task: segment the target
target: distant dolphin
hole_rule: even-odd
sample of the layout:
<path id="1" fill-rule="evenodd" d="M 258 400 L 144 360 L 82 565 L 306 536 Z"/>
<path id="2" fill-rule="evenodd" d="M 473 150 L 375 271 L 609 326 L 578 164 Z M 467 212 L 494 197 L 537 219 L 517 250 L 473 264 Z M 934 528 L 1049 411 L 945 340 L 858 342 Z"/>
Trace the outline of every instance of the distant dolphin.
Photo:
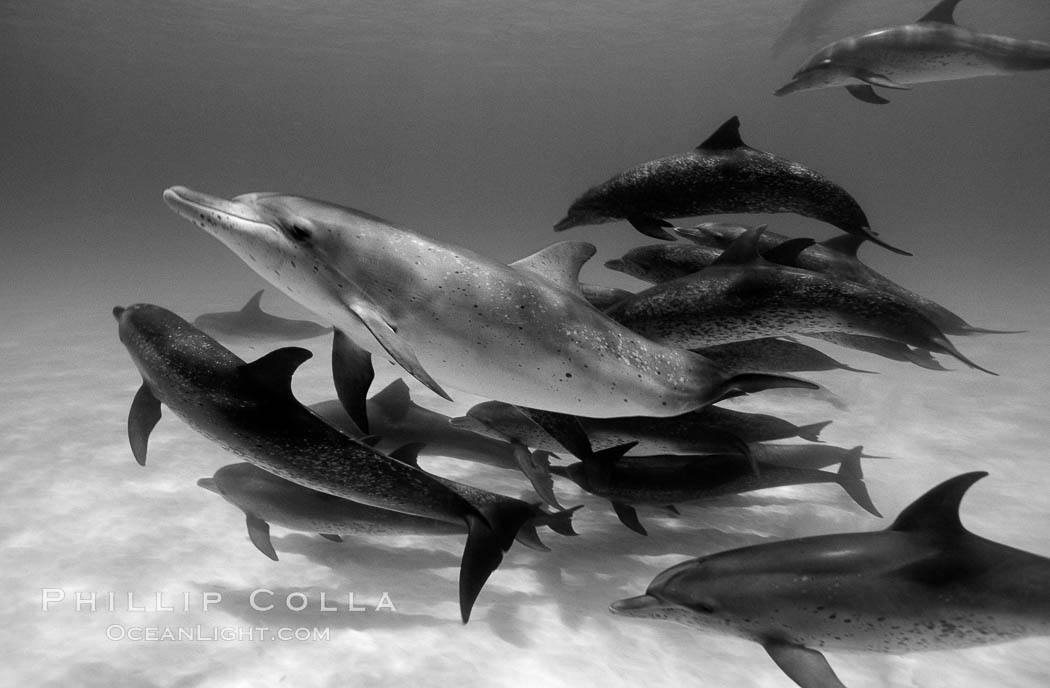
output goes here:
<path id="1" fill-rule="evenodd" d="M 729 377 L 699 355 L 654 343 L 609 320 L 579 295 L 578 269 L 596 252 L 593 246 L 578 242 L 562 242 L 509 265 L 492 261 L 466 249 L 435 241 L 362 213 L 320 201 L 273 193 L 248 194 L 229 200 L 174 186 L 163 193 L 170 208 L 222 241 L 258 273 L 371 352 L 392 359 L 437 394 L 449 398 L 441 385 L 533 408 L 595 416 L 636 415 L 674 415 L 712 403 L 729 393 L 757 391 L 780 386 L 812 388 L 813 384 L 790 378 L 757 374 Z"/>
<path id="2" fill-rule="evenodd" d="M 631 168 L 588 190 L 573 202 L 566 217 L 553 226 L 557 232 L 581 225 L 599 224 L 626 218 L 639 232 L 660 239 L 674 239 L 663 229 L 672 225 L 665 219 L 725 213 L 796 213 L 829 223 L 848 233 L 859 235 L 900 254 L 911 255 L 885 243 L 872 232 L 864 212 L 852 196 L 825 177 L 799 164 L 747 146 L 739 135 L 740 120 L 734 116 L 694 150 L 647 162 Z"/>
<path id="3" fill-rule="evenodd" d="M 773 55 L 779 55 L 788 47 L 794 44 L 800 44 L 811 43 L 827 31 L 830 21 L 849 0 L 805 0 L 792 17 L 788 25 L 775 41 L 772 49 Z"/>
<path id="4" fill-rule="evenodd" d="M 801 269 L 774 264 L 758 257 L 757 244 L 763 229 L 755 228 L 742 235 L 719 259 L 717 264 L 694 274 L 651 287 L 613 306 L 605 313 L 631 329 L 658 342 L 690 349 L 763 337 L 831 331 L 875 336 L 953 356 L 967 365 L 990 373 L 963 356 L 926 316 L 896 296 L 852 282 Z"/>
<path id="5" fill-rule="evenodd" d="M 908 84 L 1010 74 L 1050 68 L 1050 44 L 975 32 L 957 25 L 952 14 L 960 0 L 943 0 L 915 23 L 880 29 L 836 41 L 826 46 L 812 56 L 786 85 L 774 92 L 779 96 L 802 91 L 842 86 L 853 96 L 867 103 L 886 104 L 887 100 L 875 92 L 873 86 L 895 89 L 909 89 Z"/>
<path id="6" fill-rule="evenodd" d="M 332 328 L 327 328 L 311 321 L 287 319 L 266 313 L 261 309 L 260 302 L 264 290 L 258 290 L 240 311 L 208 313 L 200 315 L 192 323 L 212 336 L 220 338 L 246 339 L 256 341 L 292 341 L 317 337 L 332 332 Z"/>
<path id="7" fill-rule="evenodd" d="M 113 308 L 119 336 L 144 380 L 132 403 L 128 419 L 129 438 L 135 459 L 144 466 L 149 435 L 161 417 L 161 404 L 166 405 L 195 430 L 252 463 L 299 485 L 356 502 L 468 527 L 468 534 L 460 575 L 460 611 L 464 622 L 489 575 L 496 569 L 522 526 L 534 516 L 534 506 L 514 499 L 478 508 L 432 475 L 386 455 L 332 427 L 299 403 L 291 392 L 291 377 L 298 366 L 311 357 L 311 351 L 294 347 L 279 349 L 247 364 L 215 340 L 170 311 L 147 303 Z"/>
<path id="8" fill-rule="evenodd" d="M 225 465 L 211 477 L 199 479 L 197 485 L 218 494 L 244 512 L 250 540 L 261 552 L 274 561 L 279 560 L 269 537 L 269 524 L 306 532 L 317 532 L 327 539 L 338 541 L 345 535 L 464 535 L 469 533 L 465 523 L 458 524 L 369 506 L 310 489 L 279 477 L 249 463 Z M 549 525 L 558 532 L 572 535 L 571 512 L 548 514 L 536 507 L 534 519 L 519 529 L 516 539 L 524 545 L 541 550 L 548 550 L 535 533 L 535 525 Z M 447 481 L 448 486 L 455 490 L 460 484 Z M 461 495 L 470 500 L 471 491 L 463 491 Z"/>
<path id="9" fill-rule="evenodd" d="M 860 261 L 857 253 L 864 240 L 852 235 L 841 235 L 819 242 L 806 239 L 793 239 L 766 229 L 759 240 L 757 250 L 767 260 L 848 280 L 892 294 L 908 302 L 921 311 L 947 335 L 1014 334 L 1018 331 L 994 330 L 972 326 L 961 317 L 941 305 L 894 282 Z M 750 228 L 722 224 L 675 229 L 676 233 L 697 243 L 699 253 L 685 254 L 692 262 L 682 259 L 677 271 L 684 272 L 694 265 L 701 254 L 704 260 L 716 250 L 715 245 L 727 247 Z"/>
<path id="10" fill-rule="evenodd" d="M 628 527 L 643 535 L 647 534 L 638 519 L 634 505 L 670 506 L 775 487 L 832 482 L 839 484 L 859 506 L 876 516 L 881 516 L 872 503 L 862 479 L 859 452 L 845 456 L 839 473 L 758 462 L 759 475 L 737 456 L 621 456 L 617 448 L 583 457 L 580 462 L 565 466 L 551 466 L 551 473 L 568 478 L 588 492 L 609 499 L 619 519 Z"/>
<path id="11" fill-rule="evenodd" d="M 962 474 L 937 486 L 906 508 L 888 530 L 801 538 L 741 548 L 686 561 L 657 575 L 644 595 L 613 602 L 610 610 L 617 615 L 671 620 L 700 629 L 735 635 L 760 643 L 788 677 L 804 688 L 844 687 L 818 648 L 896 653 L 960 648 L 1050 634 L 1050 559 L 992 542 L 968 532 L 959 521 L 959 504 L 966 490 L 986 472 Z"/>

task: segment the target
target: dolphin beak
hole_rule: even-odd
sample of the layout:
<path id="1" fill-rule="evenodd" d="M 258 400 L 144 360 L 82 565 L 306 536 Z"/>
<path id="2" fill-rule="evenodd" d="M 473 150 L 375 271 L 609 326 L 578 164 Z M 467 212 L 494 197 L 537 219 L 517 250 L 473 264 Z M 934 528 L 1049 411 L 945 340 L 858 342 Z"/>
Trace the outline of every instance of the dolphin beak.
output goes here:
<path id="1" fill-rule="evenodd" d="M 270 220 L 246 203 L 213 196 L 181 186 L 174 186 L 164 190 L 163 197 L 166 204 L 179 215 L 193 223 L 206 228 L 210 225 L 235 220 L 270 226 Z"/>
<path id="2" fill-rule="evenodd" d="M 120 306 L 115 306 L 112 311 L 114 318 L 119 322 L 121 317 L 125 310 L 125 308 Z"/>
<path id="3" fill-rule="evenodd" d="M 219 491 L 217 487 L 213 478 L 202 478 L 197 481 L 198 486 L 217 494 L 219 494 Z"/>
<path id="4" fill-rule="evenodd" d="M 571 216 L 567 216 L 561 220 L 554 225 L 554 231 L 563 231 L 569 229 L 573 227 L 578 226 L 579 223 Z"/>
<path id="5" fill-rule="evenodd" d="M 610 604 L 610 610 L 613 614 L 625 616 L 647 616 L 649 612 L 668 606 L 654 596 L 646 594 L 639 596 L 619 600 Z"/>

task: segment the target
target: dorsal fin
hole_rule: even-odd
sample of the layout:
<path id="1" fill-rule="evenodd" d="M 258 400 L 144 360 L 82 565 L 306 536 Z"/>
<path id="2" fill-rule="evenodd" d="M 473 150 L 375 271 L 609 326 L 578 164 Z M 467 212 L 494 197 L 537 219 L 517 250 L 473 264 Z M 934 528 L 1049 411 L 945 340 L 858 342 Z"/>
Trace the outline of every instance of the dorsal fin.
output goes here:
<path id="1" fill-rule="evenodd" d="M 920 18 L 917 22 L 937 22 L 949 24 L 955 24 L 953 13 L 955 8 L 961 0 L 942 0 L 932 9 Z"/>
<path id="2" fill-rule="evenodd" d="M 757 248 L 762 234 L 766 228 L 766 224 L 761 226 L 749 229 L 732 242 L 712 264 L 712 266 L 742 265 L 753 263 L 762 259 Z"/>
<path id="3" fill-rule="evenodd" d="M 418 442 L 404 445 L 389 453 L 390 457 L 400 462 L 410 466 L 418 468 L 418 455 L 426 443 Z"/>
<path id="4" fill-rule="evenodd" d="M 960 502 L 967 490 L 978 480 L 988 475 L 987 471 L 979 471 L 962 474 L 950 479 L 931 489 L 903 510 L 888 530 L 913 531 L 921 530 L 954 533 L 965 531 L 959 517 Z"/>
<path id="5" fill-rule="evenodd" d="M 241 365 L 238 369 L 241 375 L 250 379 L 255 383 L 267 388 L 278 394 L 292 395 L 291 384 L 292 376 L 299 366 L 313 356 L 312 351 L 299 347 L 286 347 L 275 350 L 252 362 Z"/>
<path id="6" fill-rule="evenodd" d="M 797 266 L 799 254 L 817 242 L 810 238 L 794 238 L 783 242 L 772 248 L 764 252 L 762 255 L 765 259 L 775 263 L 790 266 Z"/>
<path id="7" fill-rule="evenodd" d="M 716 131 L 697 147 L 697 150 L 729 150 L 746 146 L 740 137 L 739 132 L 740 123 L 738 116 L 733 116 L 719 127 Z"/>
<path id="8" fill-rule="evenodd" d="M 573 293 L 583 298 L 583 294 L 579 287 L 579 274 L 582 267 L 597 251 L 593 244 L 577 241 L 564 241 L 549 246 L 531 255 L 509 264 L 512 268 L 542 277 L 562 289 Z"/>
<path id="9" fill-rule="evenodd" d="M 859 248 L 866 240 L 864 236 L 853 234 L 841 234 L 826 240 L 819 242 L 821 246 L 855 259 Z"/>
<path id="10" fill-rule="evenodd" d="M 260 303 L 262 295 L 265 290 L 260 290 L 255 293 L 241 309 L 244 312 L 254 312 L 261 311 L 261 307 Z"/>
<path id="11" fill-rule="evenodd" d="M 381 409 L 385 417 L 392 421 L 399 421 L 404 418 L 412 404 L 410 391 L 408 386 L 402 378 L 398 378 L 368 400 L 369 405 L 373 405 L 377 410 Z"/>

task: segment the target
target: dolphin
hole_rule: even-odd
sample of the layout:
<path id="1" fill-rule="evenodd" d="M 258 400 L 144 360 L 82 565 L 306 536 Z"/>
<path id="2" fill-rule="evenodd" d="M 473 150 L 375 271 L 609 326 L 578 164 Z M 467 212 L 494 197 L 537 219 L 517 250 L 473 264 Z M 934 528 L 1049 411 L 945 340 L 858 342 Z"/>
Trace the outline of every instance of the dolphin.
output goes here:
<path id="1" fill-rule="evenodd" d="M 430 474 L 380 452 L 329 425 L 298 402 L 290 391 L 293 372 L 313 354 L 297 346 L 278 349 L 248 364 L 206 334 L 167 309 L 147 303 L 113 308 L 120 338 L 144 380 L 134 399 L 128 418 L 128 434 L 135 459 L 144 466 L 149 435 L 161 417 L 162 403 L 197 431 L 259 467 L 302 486 L 371 506 L 460 525 L 468 529 L 459 582 L 461 617 L 465 623 L 485 581 L 498 566 L 520 528 L 534 516 L 535 506 L 516 500 L 478 507 Z"/>
<path id="2" fill-rule="evenodd" d="M 729 377 L 701 356 L 650 341 L 609 320 L 580 296 L 577 273 L 596 248 L 582 242 L 562 242 L 507 266 L 466 250 L 391 225 L 376 217 L 320 201 L 273 193 L 252 193 L 228 200 L 175 186 L 163 194 L 170 208 L 219 239 L 265 278 L 372 353 L 392 359 L 437 394 L 449 399 L 442 384 L 470 393 L 533 408 L 595 416 L 636 415 L 674 415 L 706 405 L 734 392 L 749 392 L 781 386 L 813 388 L 813 384 L 792 378 L 755 374 Z"/>
<path id="3" fill-rule="evenodd" d="M 667 619 L 700 629 L 739 636 L 760 643 L 785 674 L 803 688 L 843 688 L 820 649 L 839 649 L 894 653 L 962 648 L 1050 634 L 1050 559 L 1000 544 L 971 533 L 960 523 L 959 506 L 964 493 L 987 472 L 962 474 L 936 486 L 906 508 L 887 530 L 800 538 L 730 550 L 683 562 L 657 575 L 644 595 L 613 602 L 611 612 L 622 616 Z"/>
<path id="4" fill-rule="evenodd" d="M 851 0 L 805 0 L 792 17 L 787 26 L 774 43 L 772 50 L 774 56 L 779 55 L 790 46 L 796 44 L 810 44 L 827 31 L 832 19 L 839 13 L 843 6 L 848 4 Z"/>
<path id="5" fill-rule="evenodd" d="M 909 84 L 1011 74 L 1050 68 L 1050 43 L 979 33 L 957 25 L 952 14 L 961 0 L 943 0 L 915 23 L 879 29 L 842 39 L 829 44 L 810 57 L 789 83 L 774 92 L 778 96 L 804 91 L 842 86 L 854 97 L 867 103 L 882 104 L 890 102 L 874 91 L 873 86 L 891 89 L 910 89 Z"/>
<path id="6" fill-rule="evenodd" d="M 681 504 L 781 486 L 834 482 L 840 485 L 859 506 L 876 516 L 881 516 L 873 504 L 864 485 L 859 452 L 845 456 L 838 473 L 757 461 L 758 475 L 737 456 L 622 456 L 622 447 L 612 449 L 581 457 L 582 461 L 566 466 L 551 466 L 551 473 L 570 479 L 587 492 L 609 499 L 621 523 L 643 535 L 647 534 L 638 519 L 634 506 L 641 504 L 660 506 Z"/>
<path id="7" fill-rule="evenodd" d="M 694 150 L 647 162 L 631 168 L 588 190 L 572 203 L 566 216 L 554 226 L 555 231 L 625 219 L 643 234 L 665 240 L 675 238 L 663 229 L 672 225 L 665 219 L 725 213 L 773 213 L 792 212 L 829 223 L 848 233 L 859 235 L 897 253 L 911 255 L 882 241 L 872 231 L 863 210 L 852 196 L 824 176 L 799 164 L 747 146 L 739 135 L 739 119 L 733 116 Z"/>
<path id="8" fill-rule="evenodd" d="M 287 319 L 270 314 L 262 310 L 260 302 L 264 290 L 258 290 L 240 310 L 236 311 L 209 313 L 202 314 L 192 321 L 194 325 L 214 337 L 234 340 L 271 341 L 290 341 L 314 338 L 332 332 L 332 328 L 327 328 L 312 321 Z"/>
<path id="9" fill-rule="evenodd" d="M 453 523 L 369 506 L 310 489 L 279 477 L 250 463 L 224 465 L 212 477 L 199 479 L 197 485 L 218 494 L 244 512 L 250 540 L 264 555 L 277 562 L 278 558 L 269 537 L 269 525 L 274 524 L 293 530 L 318 533 L 329 540 L 340 541 L 344 535 L 466 535 L 469 531 L 464 523 Z M 571 523 L 572 510 L 550 515 L 535 506 L 535 517 L 519 529 L 516 539 L 525 546 L 543 551 L 549 551 L 536 534 L 536 525 L 548 525 L 557 532 L 575 536 Z M 468 486 L 438 478 L 477 506 L 510 498 L 474 488 L 460 489 Z M 414 452 L 417 446 L 404 448 Z"/>
<path id="10" fill-rule="evenodd" d="M 922 312 L 947 335 L 1016 334 L 1017 331 L 997 330 L 975 327 L 945 307 L 894 282 L 860 261 L 857 253 L 864 240 L 851 235 L 842 235 L 818 242 L 808 239 L 794 239 L 766 230 L 758 243 L 758 252 L 767 260 L 792 267 L 796 267 L 851 281 L 895 295 Z M 746 232 L 748 228 L 723 225 L 717 229 L 698 227 L 674 229 L 677 234 L 696 241 L 705 253 L 715 252 L 715 245 L 726 247 Z M 681 271 L 688 270 L 691 264 L 682 260 Z"/>
<path id="11" fill-rule="evenodd" d="M 846 448 L 823 444 L 796 444 L 755 443 L 748 446 L 752 454 L 760 463 L 773 465 L 816 470 L 849 461 L 853 458 L 883 459 L 888 457 L 875 456 L 864 453 L 862 446 Z"/>
<path id="12" fill-rule="evenodd" d="M 651 284 L 658 284 L 694 273 L 714 263 L 723 252 L 723 248 L 680 243 L 670 244 L 663 243 L 646 245 L 632 248 L 619 258 L 606 261 L 603 266 Z"/>
<path id="13" fill-rule="evenodd" d="M 605 313 L 629 328 L 656 341 L 692 349 L 755 338 L 828 331 L 875 336 L 953 356 L 967 365 L 991 373 L 966 358 L 924 314 L 894 295 L 815 272 L 775 264 L 760 258 L 755 245 L 764 229 L 758 228 L 746 232 L 710 267 L 691 275 L 659 284 L 613 306 Z"/>

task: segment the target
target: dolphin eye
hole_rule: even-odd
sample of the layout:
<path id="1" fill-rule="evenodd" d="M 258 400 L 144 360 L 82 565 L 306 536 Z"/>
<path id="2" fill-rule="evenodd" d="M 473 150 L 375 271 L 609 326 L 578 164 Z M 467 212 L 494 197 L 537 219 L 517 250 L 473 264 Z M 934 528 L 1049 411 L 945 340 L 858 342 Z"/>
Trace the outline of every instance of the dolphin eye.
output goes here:
<path id="1" fill-rule="evenodd" d="M 307 241 L 312 237 L 311 232 L 300 224 L 293 222 L 286 222 L 281 223 L 281 227 L 287 236 L 294 241 L 299 242 L 303 242 Z"/>

